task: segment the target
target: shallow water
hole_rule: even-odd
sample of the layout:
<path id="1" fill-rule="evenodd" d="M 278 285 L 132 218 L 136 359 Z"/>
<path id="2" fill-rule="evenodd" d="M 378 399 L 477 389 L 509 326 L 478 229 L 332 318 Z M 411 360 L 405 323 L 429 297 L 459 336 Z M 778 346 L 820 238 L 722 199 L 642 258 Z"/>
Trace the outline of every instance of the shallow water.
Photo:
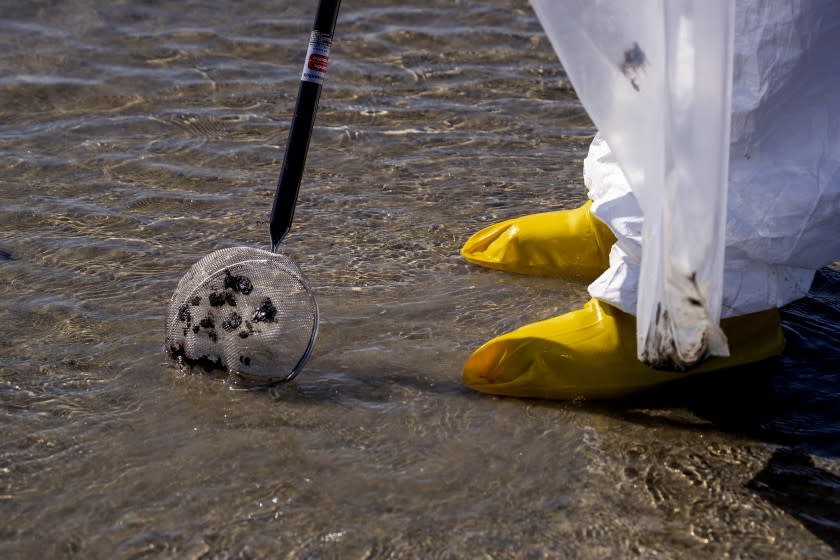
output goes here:
<path id="1" fill-rule="evenodd" d="M 0 415 L 0 556 L 15 557 L 316 557 L 339 558 L 459 557 L 672 558 L 830 558 L 840 553 L 840 274 L 834 267 L 819 271 L 811 296 L 783 310 L 788 347 L 782 360 L 683 384 L 615 403 L 551 402 L 491 398 L 461 387 L 460 366 L 478 344 L 516 326 L 571 310 L 587 300 L 583 283 L 509 276 L 468 266 L 456 254 L 464 238 L 485 224 L 515 215 L 578 205 L 583 199 L 581 161 L 594 131 L 525 1 L 347 2 L 343 9 L 293 230 L 284 245 L 312 281 L 322 311 L 321 334 L 313 358 L 296 382 L 275 393 L 233 390 L 221 377 L 184 374 L 166 365 L 162 349 L 164 310 L 175 284 L 194 261 L 220 247 L 267 244 L 267 220 L 314 9 L 291 2 L 4 1 L 0 18 L 0 272 Z"/>

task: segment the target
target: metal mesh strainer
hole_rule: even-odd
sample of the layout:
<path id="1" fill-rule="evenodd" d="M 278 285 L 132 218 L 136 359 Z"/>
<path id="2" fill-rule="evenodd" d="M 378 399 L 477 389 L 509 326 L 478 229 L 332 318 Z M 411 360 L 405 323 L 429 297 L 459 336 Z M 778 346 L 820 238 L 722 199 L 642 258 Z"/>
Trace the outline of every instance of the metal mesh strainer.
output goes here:
<path id="1" fill-rule="evenodd" d="M 214 252 L 199 260 L 181 280 L 170 301 L 166 325 L 166 348 L 170 355 L 184 365 L 224 370 L 252 381 L 267 382 L 288 381 L 297 375 L 311 353 L 318 332 L 318 310 L 316 300 L 304 276 L 295 263 L 285 255 L 249 247 L 235 247 Z"/>
<path id="2" fill-rule="evenodd" d="M 318 329 L 318 310 L 315 298 L 302 272 L 290 258 L 278 252 L 280 243 L 290 229 L 324 77 L 340 2 L 336 0 L 320 0 L 307 52 L 284 161 L 276 191 L 269 226 L 272 252 L 248 247 L 238 247 L 216 251 L 197 262 L 180 281 L 170 301 L 166 323 L 165 346 L 167 353 L 183 366 L 200 366 L 209 371 L 217 369 L 232 373 L 250 381 L 269 383 L 288 381 L 296 376 L 312 352 Z"/>

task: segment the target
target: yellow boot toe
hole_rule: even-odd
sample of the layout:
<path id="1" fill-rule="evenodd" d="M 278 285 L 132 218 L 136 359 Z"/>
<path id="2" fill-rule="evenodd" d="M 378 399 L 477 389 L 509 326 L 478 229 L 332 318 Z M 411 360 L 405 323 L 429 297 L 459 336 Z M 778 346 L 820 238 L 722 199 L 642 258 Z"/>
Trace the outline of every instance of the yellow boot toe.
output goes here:
<path id="1" fill-rule="evenodd" d="M 476 350 L 464 366 L 463 380 L 465 384 L 476 390 L 497 395 L 558 399 L 619 397 L 663 383 L 701 373 L 763 360 L 781 353 L 784 343 L 778 311 L 774 309 L 722 321 L 721 326 L 728 338 L 731 356 L 727 358 L 713 358 L 686 372 L 654 370 L 638 361 L 636 354 L 636 318 L 594 298 L 580 310 L 525 326 L 491 340 Z"/>
<path id="2" fill-rule="evenodd" d="M 470 263 L 493 269 L 523 274 L 592 280 L 609 267 L 609 251 L 616 239 L 608 227 L 592 215 L 590 209 L 592 202 L 588 201 L 580 208 L 535 214 L 505 221 L 485 228 L 470 237 L 461 250 L 461 255 Z"/>

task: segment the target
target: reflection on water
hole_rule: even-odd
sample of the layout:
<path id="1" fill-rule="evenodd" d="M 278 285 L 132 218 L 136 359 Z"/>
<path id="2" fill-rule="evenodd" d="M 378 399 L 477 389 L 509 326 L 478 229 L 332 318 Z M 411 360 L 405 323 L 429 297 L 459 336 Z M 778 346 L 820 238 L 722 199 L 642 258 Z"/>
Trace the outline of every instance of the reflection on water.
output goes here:
<path id="1" fill-rule="evenodd" d="M 462 388 L 459 369 L 471 350 L 495 334 L 574 308 L 587 299 L 581 283 L 509 276 L 468 267 L 456 254 L 464 238 L 485 224 L 514 215 L 576 205 L 582 200 L 581 161 L 593 131 L 525 0 L 345 3 L 295 222 L 285 246 L 313 283 L 322 311 L 321 336 L 310 364 L 296 382 L 275 392 L 232 391 L 222 378 L 182 374 L 166 366 L 161 348 L 166 302 L 181 276 L 195 260 L 220 247 L 268 244 L 267 220 L 314 8 L 294 2 L 118 2 L 9 0 L 0 19 L 0 189 L 0 296 L 0 509 L 0 551 L 4 557 L 112 557 L 599 557 L 831 557 L 836 551 L 836 515 L 816 513 L 796 484 L 773 484 L 777 454 L 788 448 L 805 458 L 804 482 L 836 494 L 840 451 L 838 272 L 822 270 L 810 297 L 784 311 L 788 348 L 782 360 L 610 404 L 560 403 L 490 398 Z"/>

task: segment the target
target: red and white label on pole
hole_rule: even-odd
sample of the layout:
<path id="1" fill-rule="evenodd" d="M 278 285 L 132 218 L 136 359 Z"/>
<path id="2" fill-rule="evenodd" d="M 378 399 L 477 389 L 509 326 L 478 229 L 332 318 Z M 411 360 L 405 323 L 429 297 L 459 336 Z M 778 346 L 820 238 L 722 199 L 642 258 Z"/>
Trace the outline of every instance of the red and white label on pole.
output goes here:
<path id="1" fill-rule="evenodd" d="M 313 31 L 311 35 L 301 79 L 303 81 L 312 82 L 318 84 L 322 84 L 327 71 L 331 39 L 330 35 L 323 33 Z"/>

